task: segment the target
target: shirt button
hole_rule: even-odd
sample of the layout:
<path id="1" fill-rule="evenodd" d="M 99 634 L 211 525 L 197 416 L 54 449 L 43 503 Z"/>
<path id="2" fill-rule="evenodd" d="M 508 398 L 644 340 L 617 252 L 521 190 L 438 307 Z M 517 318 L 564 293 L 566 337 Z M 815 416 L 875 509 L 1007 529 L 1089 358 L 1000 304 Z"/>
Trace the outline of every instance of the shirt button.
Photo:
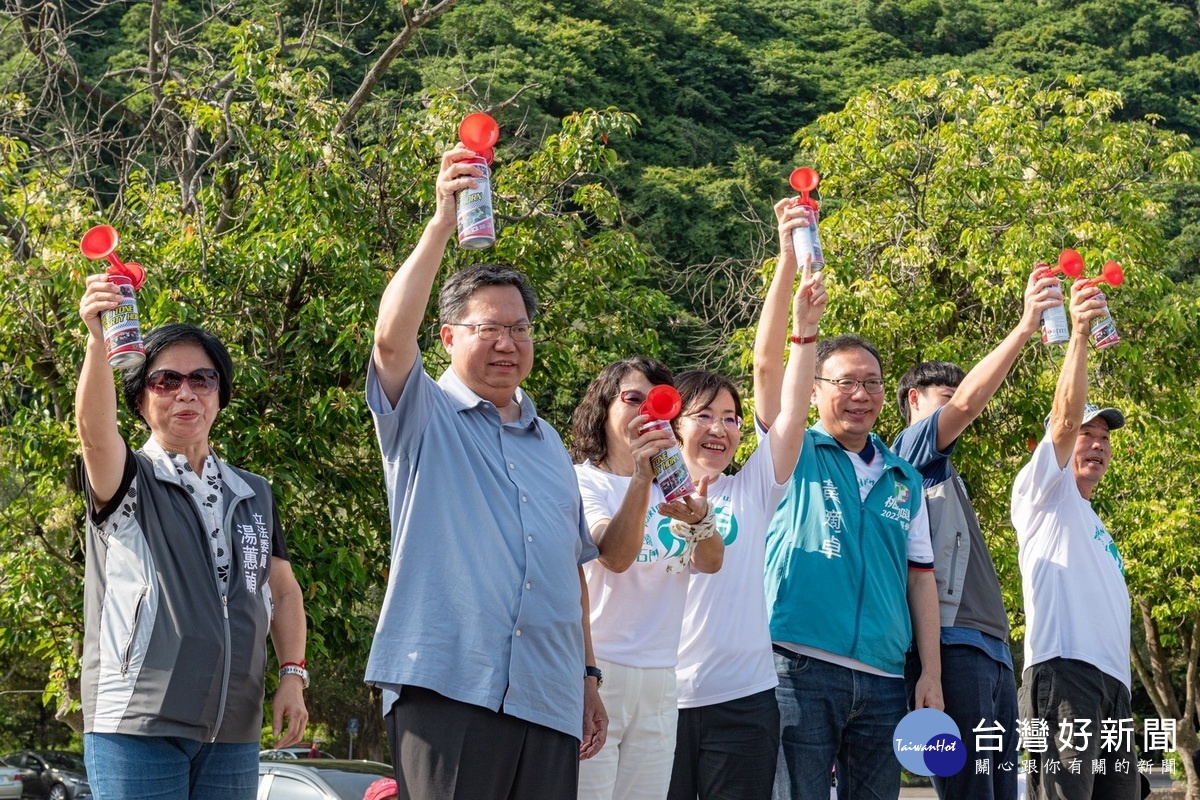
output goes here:
<path id="1" fill-rule="evenodd" d="M 518 628 L 515 632 L 515 636 L 518 637 L 522 636 L 521 635 L 521 630 L 519 629 Z"/>
<path id="2" fill-rule="evenodd" d="M 509 469 L 515 469 L 515 464 L 513 463 L 509 463 L 508 465 Z"/>
<path id="3" fill-rule="evenodd" d="M 523 495 L 522 495 L 521 499 L 523 503 L 526 502 L 527 502 L 527 496 Z"/>
<path id="4" fill-rule="evenodd" d="M 530 536 L 527 537 L 527 541 L 529 542 L 533 542 L 534 538 L 531 534 Z"/>
<path id="5" fill-rule="evenodd" d="M 533 587 L 531 582 L 527 582 L 525 585 L 525 589 L 529 590 Z"/>

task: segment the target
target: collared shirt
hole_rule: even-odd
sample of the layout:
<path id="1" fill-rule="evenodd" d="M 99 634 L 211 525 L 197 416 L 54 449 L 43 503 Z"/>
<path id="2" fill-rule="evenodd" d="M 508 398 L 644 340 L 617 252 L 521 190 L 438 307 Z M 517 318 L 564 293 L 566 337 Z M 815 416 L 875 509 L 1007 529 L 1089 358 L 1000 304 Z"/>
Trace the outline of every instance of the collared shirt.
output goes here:
<path id="1" fill-rule="evenodd" d="M 365 678 L 384 689 L 384 710 L 390 709 L 403 685 L 421 686 L 458 701 L 485 707 L 582 738 L 584 660 L 578 566 L 598 556 L 587 527 L 573 467 L 557 432 L 538 416 L 531 400 L 519 389 L 516 396 L 521 412 L 519 421 L 503 423 L 495 406 L 472 392 L 450 369 L 435 383 L 418 358 L 393 409 L 382 391 L 372 362 L 368 369 L 367 396 L 382 453 L 393 537 L 389 580 Z"/>
<path id="2" fill-rule="evenodd" d="M 185 455 L 162 449 L 174 465 L 182 486 L 191 494 L 198 504 L 204 523 L 219 582 L 223 591 L 227 588 L 231 562 L 229 541 L 223 523 L 225 507 L 224 484 L 216 455 L 210 452 L 202 465 L 202 476 L 196 473 Z"/>

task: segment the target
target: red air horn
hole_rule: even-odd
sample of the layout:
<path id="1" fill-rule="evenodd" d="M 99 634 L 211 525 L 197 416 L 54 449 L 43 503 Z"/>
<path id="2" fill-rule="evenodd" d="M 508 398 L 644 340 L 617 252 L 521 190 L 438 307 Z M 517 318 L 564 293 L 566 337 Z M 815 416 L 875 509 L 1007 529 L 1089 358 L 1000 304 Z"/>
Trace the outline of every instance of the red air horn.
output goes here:
<path id="1" fill-rule="evenodd" d="M 663 384 L 654 386 L 647 394 L 645 399 L 639 409 L 639 414 L 649 416 L 651 420 L 672 420 L 680 413 L 682 406 L 681 395 L 671 386 Z"/>
<path id="2" fill-rule="evenodd" d="M 119 242 L 119 235 L 111 225 L 101 224 L 93 227 L 86 232 L 80 243 L 80 251 L 90 260 L 108 260 L 109 266 L 105 271 L 110 275 L 125 276 L 130 280 L 135 291 L 145 282 L 145 271 L 139 264 L 132 262 L 122 262 L 114 252 Z"/>
<path id="3" fill-rule="evenodd" d="M 1090 279 L 1086 279 L 1090 284 L 1107 283 L 1113 287 L 1118 287 L 1124 282 L 1124 273 L 1122 268 L 1118 262 L 1114 261 L 1108 261 L 1104 265 L 1099 276 Z"/>
<path id="4" fill-rule="evenodd" d="M 458 133 L 462 144 L 485 159 L 489 167 L 494 159 L 494 146 L 498 142 L 500 131 L 498 124 L 494 118 L 484 112 L 478 112 L 467 115 L 460 124 Z"/>
<path id="5" fill-rule="evenodd" d="M 820 204 L 809 195 L 819 187 L 820 175 L 812 167 L 798 167 L 789 175 L 789 185 L 802 195 L 795 203 L 809 208 L 811 221 L 807 227 L 792 229 L 793 245 L 799 265 L 803 266 L 807 260 L 814 272 L 824 268 L 823 249 L 820 242 L 817 223 Z"/>
<path id="6" fill-rule="evenodd" d="M 1084 263 L 1081 255 L 1074 249 L 1066 248 L 1060 254 L 1057 266 L 1051 266 L 1044 264 L 1038 265 L 1045 269 L 1045 274 L 1051 275 L 1062 273 L 1073 279 L 1081 277 L 1084 270 Z"/>

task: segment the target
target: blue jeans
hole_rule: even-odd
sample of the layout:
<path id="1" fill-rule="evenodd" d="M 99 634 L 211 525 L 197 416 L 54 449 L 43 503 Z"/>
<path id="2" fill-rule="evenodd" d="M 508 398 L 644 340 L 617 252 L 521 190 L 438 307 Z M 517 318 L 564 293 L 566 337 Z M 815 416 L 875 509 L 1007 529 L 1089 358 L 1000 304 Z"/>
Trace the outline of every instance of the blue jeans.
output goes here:
<path id="1" fill-rule="evenodd" d="M 894 753 L 892 739 L 897 726 L 906 713 L 906 694 L 903 679 L 873 675 L 806 656 L 789 654 L 776 647 L 775 660 L 779 683 L 777 690 L 781 719 L 781 744 L 773 796 L 777 800 L 829 800 L 832 768 L 836 762 L 839 798 L 858 800 L 897 800 L 901 785 L 901 767 Z"/>
<path id="2" fill-rule="evenodd" d="M 96 800 L 255 800 L 257 792 L 259 743 L 235 744 L 202 742 L 176 737 L 162 737 L 91 733 L 84 736 L 84 751 L 89 783 Z"/>
<path id="3" fill-rule="evenodd" d="M 970 645 L 943 645 L 941 649 L 942 677 L 941 683 L 946 712 L 957 724 L 967 751 L 966 765 L 958 774 L 945 778 L 935 776 L 931 779 L 941 800 L 1017 800 L 1017 766 L 1018 768 L 1017 693 L 1014 675 L 1011 669 L 995 660 L 982 650 Z M 919 675 L 920 662 L 915 649 L 909 653 L 906 677 L 910 699 Z M 975 744 L 991 745 L 998 735 L 1001 749 L 978 751 Z M 998 722 L 1005 732 L 974 732 L 982 720 L 983 728 L 994 728 Z M 987 774 L 978 774 L 976 763 L 981 760 L 990 762 Z"/>

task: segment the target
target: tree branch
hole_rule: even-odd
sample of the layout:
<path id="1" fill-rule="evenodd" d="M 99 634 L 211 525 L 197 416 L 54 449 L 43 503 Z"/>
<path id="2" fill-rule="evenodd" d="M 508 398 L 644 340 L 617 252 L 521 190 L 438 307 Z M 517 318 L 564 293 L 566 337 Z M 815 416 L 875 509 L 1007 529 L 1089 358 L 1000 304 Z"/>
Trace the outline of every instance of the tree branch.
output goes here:
<path id="1" fill-rule="evenodd" d="M 397 35 L 367 72 L 348 103 L 334 131 L 335 134 L 342 134 L 348 129 L 396 57 L 405 49 L 412 38 L 421 28 L 430 23 L 458 4 L 459 0 L 440 0 L 431 5 L 427 1 L 423 7 L 415 12 L 410 12 L 407 3 L 402 3 L 401 8 L 406 23 L 404 29 Z"/>

